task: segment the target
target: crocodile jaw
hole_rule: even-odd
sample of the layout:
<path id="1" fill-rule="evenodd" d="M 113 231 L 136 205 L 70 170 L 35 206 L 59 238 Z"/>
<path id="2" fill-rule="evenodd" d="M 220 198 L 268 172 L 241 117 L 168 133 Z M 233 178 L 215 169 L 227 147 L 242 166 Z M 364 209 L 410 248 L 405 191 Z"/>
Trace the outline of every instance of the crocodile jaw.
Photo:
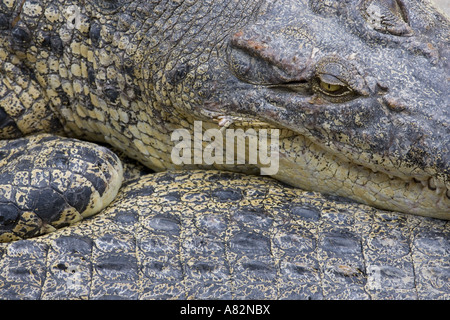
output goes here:
<path id="1" fill-rule="evenodd" d="M 280 171 L 273 177 L 288 184 L 308 190 L 312 190 L 345 197 L 379 208 L 441 219 L 450 220 L 450 191 L 444 186 L 436 187 L 433 178 L 424 178 L 420 180 L 413 178 L 399 178 L 381 171 L 377 171 L 344 159 L 338 155 L 333 154 L 302 135 L 298 135 L 280 140 Z"/>
<path id="2" fill-rule="evenodd" d="M 280 128 L 278 170 L 272 177 L 295 187 L 349 198 L 358 202 L 382 209 L 446 220 L 450 220 L 450 190 L 442 178 L 434 177 L 425 171 L 417 172 L 410 174 L 406 168 L 385 167 L 377 166 L 366 159 L 362 152 L 350 151 L 347 155 L 343 152 L 345 148 L 330 148 L 330 145 L 324 147 L 320 141 L 314 141 L 313 137 L 269 123 L 258 117 L 246 117 L 244 123 L 233 122 L 230 128 L 246 130 L 254 125 L 261 129 Z M 247 164 L 243 166 L 229 165 L 214 166 L 215 169 L 253 173 L 257 173 L 251 165 Z M 217 124 L 210 123 L 205 127 L 212 128 L 217 128 Z M 187 122 L 192 124 L 194 120 L 190 117 L 186 117 Z M 256 149 L 258 153 L 266 153 L 267 150 Z M 353 158 L 354 154 L 359 154 L 359 160 Z M 257 164 L 261 169 L 267 165 Z M 198 168 L 210 168 L 207 166 L 201 166 Z M 218 115 L 213 110 L 209 113 Z M 226 153 L 225 147 L 222 152 Z"/>

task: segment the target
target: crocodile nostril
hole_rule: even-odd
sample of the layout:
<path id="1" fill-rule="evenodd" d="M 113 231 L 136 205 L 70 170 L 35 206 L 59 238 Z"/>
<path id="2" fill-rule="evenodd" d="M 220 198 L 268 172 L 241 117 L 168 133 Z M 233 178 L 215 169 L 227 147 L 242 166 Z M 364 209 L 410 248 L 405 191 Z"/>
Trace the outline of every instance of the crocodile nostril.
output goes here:
<path id="1" fill-rule="evenodd" d="M 404 100 L 400 98 L 399 98 L 384 96 L 383 99 L 384 102 L 390 110 L 397 112 L 401 112 L 407 109 L 407 106 Z"/>

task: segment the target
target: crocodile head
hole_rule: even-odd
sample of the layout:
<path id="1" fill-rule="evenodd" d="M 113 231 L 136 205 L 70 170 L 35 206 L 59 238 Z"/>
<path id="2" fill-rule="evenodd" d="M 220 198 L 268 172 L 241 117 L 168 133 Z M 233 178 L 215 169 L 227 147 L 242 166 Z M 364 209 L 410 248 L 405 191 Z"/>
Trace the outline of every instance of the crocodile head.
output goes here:
<path id="1" fill-rule="evenodd" d="M 449 84 L 450 74 L 449 21 L 425 2 L 419 0 L 291 1 L 268 1 L 265 9 L 253 24 L 238 30 L 230 37 L 227 50 L 227 61 L 231 76 L 215 84 L 218 88 L 234 86 L 232 90 L 218 90 L 206 105 L 213 111 L 227 110 L 228 114 L 246 115 L 293 132 L 280 142 L 280 170 L 275 177 L 293 185 L 348 197 L 381 208 L 446 219 L 450 219 L 450 121 Z"/>

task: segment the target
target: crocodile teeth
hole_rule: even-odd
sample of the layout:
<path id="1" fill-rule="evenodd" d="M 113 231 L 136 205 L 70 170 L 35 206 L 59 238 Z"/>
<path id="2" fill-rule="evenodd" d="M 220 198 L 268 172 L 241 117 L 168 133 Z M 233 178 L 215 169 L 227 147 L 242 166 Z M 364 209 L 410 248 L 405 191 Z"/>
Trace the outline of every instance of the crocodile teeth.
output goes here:
<path id="1" fill-rule="evenodd" d="M 413 178 L 413 180 L 415 183 L 419 183 L 422 184 L 423 187 L 428 187 L 428 183 L 426 181 L 417 179 L 418 178 Z"/>
<path id="2" fill-rule="evenodd" d="M 434 178 L 430 178 L 428 181 L 428 185 L 429 189 L 434 190 L 436 190 L 436 184 Z"/>

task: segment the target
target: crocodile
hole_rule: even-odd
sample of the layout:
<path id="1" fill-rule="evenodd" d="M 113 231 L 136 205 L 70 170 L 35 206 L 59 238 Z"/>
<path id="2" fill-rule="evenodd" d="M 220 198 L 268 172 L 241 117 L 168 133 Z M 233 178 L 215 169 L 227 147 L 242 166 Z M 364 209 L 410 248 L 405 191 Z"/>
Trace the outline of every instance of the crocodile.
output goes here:
<path id="1" fill-rule="evenodd" d="M 424 0 L 296 1 L 199 1 L 191 0 L 143 1 L 117 0 L 111 1 L 5 0 L 0 3 L 0 91 L 2 151 L 2 241 L 16 241 L 2 246 L 2 289 L 5 294 L 28 287 L 20 278 L 30 266 L 32 277 L 54 272 L 56 268 L 48 262 L 56 247 L 93 262 L 96 258 L 79 252 L 74 246 L 93 248 L 92 243 L 113 243 L 110 256 L 98 267 L 114 278 L 123 276 L 108 268 L 129 265 L 138 273 L 145 267 L 139 249 L 133 258 L 123 256 L 118 234 L 98 239 L 98 223 L 106 212 L 115 217 L 121 201 L 129 208 L 143 195 L 134 196 L 133 192 L 141 189 L 156 197 L 143 183 L 150 183 L 157 175 L 139 177 L 131 190 L 119 191 L 123 170 L 121 162 L 104 147 L 82 141 L 91 141 L 108 145 L 155 171 L 212 169 L 251 173 L 264 169 L 264 163 L 251 164 L 197 163 L 193 151 L 182 164 L 173 162 L 173 131 L 194 132 L 199 121 L 204 134 L 210 129 L 253 128 L 277 129 L 279 133 L 279 169 L 272 177 L 294 187 L 351 199 L 374 208 L 343 202 L 347 212 L 370 216 L 370 210 L 389 216 L 388 210 L 441 219 L 450 219 L 450 163 L 448 74 L 449 70 L 449 20 Z M 182 270 L 195 265 L 194 278 L 206 270 L 233 279 L 240 268 L 250 270 L 250 278 L 259 273 L 256 288 L 270 289 L 265 275 L 282 286 L 290 281 L 286 278 L 275 278 L 289 269 L 315 271 L 314 281 L 323 285 L 332 278 L 330 288 L 336 285 L 336 273 L 353 282 L 344 291 L 348 294 L 355 283 L 365 285 L 364 294 L 389 291 L 372 277 L 394 278 L 403 273 L 371 265 L 336 263 L 329 270 L 319 263 L 314 266 L 280 264 L 273 251 L 261 249 L 256 263 L 252 246 L 271 249 L 277 234 L 273 224 L 263 226 L 264 238 L 243 232 L 233 239 L 233 228 L 222 234 L 222 246 L 231 250 L 218 253 L 229 269 L 220 271 L 201 261 L 194 249 L 191 257 L 179 255 L 174 258 L 177 264 L 192 259 Z M 408 289 L 395 297 L 422 297 L 420 275 L 423 269 L 429 281 L 425 297 L 448 297 L 448 263 L 442 260 L 428 269 L 418 262 L 431 257 L 415 259 L 414 242 L 417 223 L 407 231 L 408 275 L 395 283 L 407 283 Z M 445 221 L 413 217 L 433 226 L 427 236 L 437 240 L 431 246 L 443 256 L 448 255 L 448 225 Z M 327 234 L 321 239 L 335 248 L 333 258 L 318 246 L 312 256 L 339 261 L 339 255 L 346 256 L 346 243 L 361 245 L 358 240 Z M 273 206 L 278 212 L 267 213 L 267 204 L 264 213 L 278 225 L 286 222 L 284 207 Z M 247 279 L 233 283 L 225 296 L 239 297 L 239 287 L 245 297 Z M 178 290 L 159 278 L 149 286 L 156 290 Z M 272 180 L 254 178 L 263 188 L 282 188 Z M 112 290 L 131 296 L 132 280 Z M 280 249 L 281 256 L 302 254 L 302 244 L 296 249 Z M 36 239 L 18 240 L 49 232 L 71 224 L 77 224 Z M 208 210 L 218 210 L 221 206 L 202 197 Z M 169 218 L 159 218 L 154 223 L 173 228 Z M 80 220 L 99 211 L 101 215 L 78 225 Z M 137 221 L 148 214 L 147 209 L 139 206 Z M 78 273 L 61 262 L 56 269 Z M 351 226 L 376 230 L 383 227 L 357 224 Z M 370 248 L 356 260 L 367 262 Z M 27 267 L 12 268 L 15 263 L 28 260 Z M 165 264 L 155 263 L 154 267 L 164 274 Z M 214 290 L 199 296 L 220 297 Z M 94 291 L 105 283 L 92 280 Z M 119 198 L 109 208 L 102 211 L 118 194 Z M 88 235 L 77 233 L 87 225 Z M 322 291 L 323 297 L 332 297 L 331 291 Z M 117 228 L 107 223 L 104 231 Z M 183 286 L 194 281 L 184 277 Z M 401 234 L 405 225 L 396 224 Z M 289 225 L 290 233 L 300 229 Z M 45 295 L 45 288 L 33 286 Z M 193 222 L 183 221 L 181 229 Z M 241 258 L 230 259 L 238 251 Z M 179 240 L 184 231 L 173 236 Z M 356 232 L 342 229 L 346 235 Z"/>
<path id="2" fill-rule="evenodd" d="M 269 178 L 215 170 L 190 170 L 156 173 L 127 183 L 114 203 L 93 218 L 82 220 L 77 224 L 39 237 L 0 244 L 0 298 L 7 299 L 228 299 L 450 299 L 450 225 L 448 221 L 380 210 L 335 196 L 327 196 L 291 187 Z"/>

